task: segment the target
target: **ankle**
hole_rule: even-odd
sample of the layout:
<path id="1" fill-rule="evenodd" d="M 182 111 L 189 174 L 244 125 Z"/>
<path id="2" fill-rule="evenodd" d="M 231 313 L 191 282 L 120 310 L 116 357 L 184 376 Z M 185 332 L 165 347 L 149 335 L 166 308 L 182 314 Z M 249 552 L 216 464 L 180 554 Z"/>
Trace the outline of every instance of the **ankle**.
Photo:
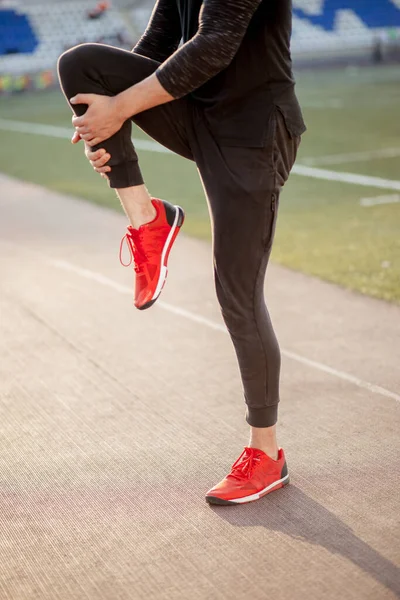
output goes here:
<path id="1" fill-rule="evenodd" d="M 155 207 L 151 203 L 148 205 L 135 207 L 135 210 L 131 210 L 129 215 L 129 219 L 133 228 L 136 229 L 154 220 L 157 214 Z"/>
<path id="2" fill-rule="evenodd" d="M 261 428 L 251 427 L 250 434 L 249 447 L 256 448 L 262 451 L 275 461 L 278 457 L 278 448 L 276 432 L 276 423 L 275 425 L 268 427 Z"/>
<path id="3" fill-rule="evenodd" d="M 128 188 L 117 189 L 117 194 L 133 228 L 137 229 L 141 226 L 151 221 L 155 218 L 157 213 L 155 208 L 152 203 L 152 199 L 147 189 L 144 185 L 141 185 Z"/>

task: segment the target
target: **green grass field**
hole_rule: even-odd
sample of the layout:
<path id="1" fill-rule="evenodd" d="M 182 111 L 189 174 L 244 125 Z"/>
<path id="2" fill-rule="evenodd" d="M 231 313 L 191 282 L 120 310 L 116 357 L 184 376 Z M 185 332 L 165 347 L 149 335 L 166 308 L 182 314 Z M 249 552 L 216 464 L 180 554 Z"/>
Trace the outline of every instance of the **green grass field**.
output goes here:
<path id="1" fill-rule="evenodd" d="M 276 240 L 272 257 L 275 262 L 373 296 L 400 303 L 400 203 L 387 203 L 368 207 L 360 206 L 360 199 L 396 194 L 396 190 L 325 180 L 293 174 L 282 195 Z M 304 135 L 297 163 L 333 171 L 347 172 L 400 181 L 400 70 L 396 67 L 382 67 L 318 72 L 299 72 L 298 77 L 298 92 L 309 131 Z M 40 135 L 4 131 L 0 124 L 0 171 L 69 194 L 120 210 L 114 194 L 100 177 L 92 171 L 83 156 L 82 146 L 72 146 L 67 140 Z M 151 194 L 180 202 L 187 210 L 186 233 L 205 238 L 211 236 L 206 204 L 195 166 L 189 161 L 173 155 L 139 150 L 141 165 Z M 52 91 L 0 98 L 0 118 L 69 127 L 71 114 L 60 92 Z M 326 156 L 399 148 L 391 157 L 352 158 L 326 165 Z M 135 131 L 136 137 L 146 137 L 141 131 Z"/>

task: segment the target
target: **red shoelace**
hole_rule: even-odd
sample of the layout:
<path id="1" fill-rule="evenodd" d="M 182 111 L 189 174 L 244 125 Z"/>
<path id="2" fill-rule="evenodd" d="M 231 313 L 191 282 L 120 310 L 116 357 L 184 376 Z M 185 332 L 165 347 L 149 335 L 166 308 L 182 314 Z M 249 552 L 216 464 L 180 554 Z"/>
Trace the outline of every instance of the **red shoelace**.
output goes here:
<path id="1" fill-rule="evenodd" d="M 240 480 L 246 480 L 250 479 L 253 473 L 255 466 L 260 462 L 260 458 L 258 450 L 254 448 L 246 447 L 243 452 L 232 466 L 231 473 L 227 476 Z"/>
<path id="2" fill-rule="evenodd" d="M 143 240 L 140 234 L 140 230 L 132 230 L 132 233 L 127 233 L 122 237 L 120 247 L 119 257 L 121 265 L 125 267 L 129 267 L 134 262 L 134 268 L 137 273 L 141 271 L 143 264 L 146 260 L 146 256 L 145 252 L 143 248 Z M 123 261 L 123 252 L 124 242 L 129 250 L 129 262 L 127 263 Z"/>
<path id="3" fill-rule="evenodd" d="M 170 230 L 170 226 L 164 224 L 159 226 L 145 227 L 141 227 L 138 229 L 133 229 L 124 235 L 121 241 L 119 258 L 122 265 L 128 268 L 133 262 L 136 273 L 140 272 L 143 268 L 143 264 L 147 262 L 152 256 L 159 256 L 165 240 Z M 128 263 L 124 263 L 122 256 L 124 242 L 130 251 L 130 258 Z"/>

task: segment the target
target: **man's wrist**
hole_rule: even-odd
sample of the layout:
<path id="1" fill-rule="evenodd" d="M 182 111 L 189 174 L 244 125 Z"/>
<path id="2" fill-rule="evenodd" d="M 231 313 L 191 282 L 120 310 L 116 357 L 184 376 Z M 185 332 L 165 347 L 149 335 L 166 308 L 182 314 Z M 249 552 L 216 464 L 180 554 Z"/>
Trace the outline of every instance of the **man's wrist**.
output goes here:
<path id="1" fill-rule="evenodd" d="M 136 114 L 134 103 L 132 97 L 129 97 L 128 92 L 130 92 L 132 88 L 129 88 L 129 90 L 126 90 L 118 94 L 114 97 L 115 104 L 117 113 L 122 117 L 124 121 L 129 119 Z"/>
<path id="2" fill-rule="evenodd" d="M 118 94 L 114 98 L 116 110 L 124 121 L 129 119 L 141 112 L 175 99 L 163 88 L 156 75 L 152 75 Z"/>

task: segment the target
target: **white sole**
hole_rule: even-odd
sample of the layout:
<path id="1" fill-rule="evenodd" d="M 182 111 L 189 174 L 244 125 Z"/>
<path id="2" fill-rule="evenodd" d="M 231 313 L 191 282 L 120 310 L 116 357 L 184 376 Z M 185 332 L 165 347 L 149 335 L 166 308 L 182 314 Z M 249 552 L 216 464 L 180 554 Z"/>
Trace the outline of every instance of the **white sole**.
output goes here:
<path id="1" fill-rule="evenodd" d="M 255 501 L 261 498 L 275 487 L 281 484 L 285 485 L 285 484 L 289 482 L 289 473 L 286 476 L 276 481 L 265 488 L 259 492 L 256 493 L 249 496 L 244 497 L 240 498 L 225 500 L 222 501 L 221 504 L 225 503 L 230 504 L 240 504 Z M 209 495 L 210 500 L 213 498 L 212 495 Z M 219 498 L 216 495 L 215 499 L 218 501 Z M 219 504 L 216 501 L 215 504 Z"/>
<path id="2" fill-rule="evenodd" d="M 230 500 L 231 502 L 238 503 L 243 503 L 260 499 L 263 495 L 272 489 L 276 486 L 289 480 L 289 474 L 283 478 L 271 484 L 259 492 L 255 494 L 242 498 L 234 499 Z"/>

